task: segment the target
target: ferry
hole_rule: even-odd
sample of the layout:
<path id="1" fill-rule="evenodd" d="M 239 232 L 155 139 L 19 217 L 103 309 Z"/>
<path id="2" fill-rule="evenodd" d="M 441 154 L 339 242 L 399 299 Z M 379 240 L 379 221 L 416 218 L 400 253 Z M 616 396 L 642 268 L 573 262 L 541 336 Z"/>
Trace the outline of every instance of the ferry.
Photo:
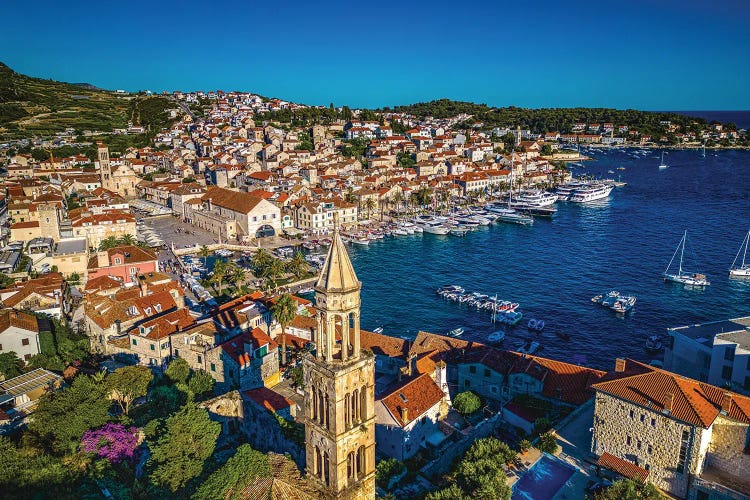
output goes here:
<path id="1" fill-rule="evenodd" d="M 586 203 L 607 198 L 615 186 L 611 184 L 594 184 L 583 188 L 577 189 L 571 194 L 569 201 L 577 203 Z"/>

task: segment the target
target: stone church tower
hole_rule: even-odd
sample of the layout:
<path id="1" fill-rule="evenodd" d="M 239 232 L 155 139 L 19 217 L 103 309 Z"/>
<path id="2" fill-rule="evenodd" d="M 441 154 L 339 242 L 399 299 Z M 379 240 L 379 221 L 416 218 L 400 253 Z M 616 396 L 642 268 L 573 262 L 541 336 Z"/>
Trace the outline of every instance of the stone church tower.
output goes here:
<path id="1" fill-rule="evenodd" d="M 99 165 L 101 185 L 105 189 L 115 192 L 112 176 L 110 164 L 109 151 L 107 146 L 100 142 L 101 143 L 97 143 L 97 157 Z"/>
<path id="2" fill-rule="evenodd" d="M 314 339 L 317 351 L 304 359 L 306 462 L 307 476 L 318 484 L 326 493 L 326 497 L 338 499 L 375 499 L 374 367 L 374 356 L 360 349 L 360 286 L 340 234 L 336 230 L 322 273 L 315 287 L 318 316 Z"/>

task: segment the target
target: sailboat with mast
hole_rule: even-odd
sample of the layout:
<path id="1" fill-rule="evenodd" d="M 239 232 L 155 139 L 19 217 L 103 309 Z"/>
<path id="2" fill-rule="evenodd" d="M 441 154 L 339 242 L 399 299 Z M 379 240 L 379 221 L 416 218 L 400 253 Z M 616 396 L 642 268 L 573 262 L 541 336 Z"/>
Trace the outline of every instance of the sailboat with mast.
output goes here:
<path id="1" fill-rule="evenodd" d="M 663 170 L 669 167 L 668 166 L 668 165 L 664 163 L 664 153 L 662 150 L 661 156 L 661 160 L 658 168 L 660 169 L 658 170 Z"/>
<path id="2" fill-rule="evenodd" d="M 687 231 L 685 231 L 683 236 L 674 253 L 672 258 L 663 274 L 664 280 L 666 282 L 672 282 L 695 287 L 704 287 L 710 285 L 710 283 L 702 273 L 690 273 L 683 270 L 684 253 L 687 240 Z M 677 273 L 671 273 L 670 269 L 679 252 L 679 264 Z"/>
<path id="3" fill-rule="evenodd" d="M 497 217 L 496 220 L 507 223 L 526 225 L 533 224 L 534 220 L 531 216 L 525 215 L 512 208 L 513 180 L 513 165 L 511 164 L 509 197 L 508 199 L 507 208 L 499 206 L 488 207 L 488 211 Z"/>
<path id="4" fill-rule="evenodd" d="M 748 231 L 736 255 L 729 272 L 730 277 L 750 277 L 750 264 L 746 263 L 746 259 L 748 250 L 748 245 L 750 245 L 750 231 Z M 742 253 L 742 260 L 739 266 L 736 265 L 739 258 Z"/>

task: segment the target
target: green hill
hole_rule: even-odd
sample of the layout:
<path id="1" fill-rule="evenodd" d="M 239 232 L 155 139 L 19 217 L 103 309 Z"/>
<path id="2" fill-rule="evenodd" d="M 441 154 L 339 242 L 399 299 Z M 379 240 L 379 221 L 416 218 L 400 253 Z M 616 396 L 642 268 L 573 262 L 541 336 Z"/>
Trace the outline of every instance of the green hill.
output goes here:
<path id="1" fill-rule="evenodd" d="M 171 100 L 160 96 L 147 97 L 133 94 L 119 94 L 99 89 L 88 84 L 72 84 L 31 77 L 17 73 L 4 64 L 0 62 L 0 137 L 11 138 L 49 135 L 70 128 L 80 131 L 87 130 L 107 131 L 126 127 L 129 121 L 142 125 L 154 133 L 171 122 L 166 110 L 177 107 Z"/>

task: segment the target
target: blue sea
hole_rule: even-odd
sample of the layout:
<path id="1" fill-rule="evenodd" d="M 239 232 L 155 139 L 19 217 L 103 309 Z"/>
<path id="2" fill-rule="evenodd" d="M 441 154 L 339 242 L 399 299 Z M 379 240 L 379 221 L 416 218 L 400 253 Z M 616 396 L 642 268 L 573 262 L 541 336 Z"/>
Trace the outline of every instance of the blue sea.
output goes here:
<path id="1" fill-rule="evenodd" d="M 611 369 L 615 357 L 626 356 L 645 361 L 651 359 L 643 344 L 649 334 L 666 334 L 666 328 L 750 314 L 750 283 L 728 279 L 728 269 L 750 225 L 750 151 L 707 151 L 704 159 L 699 151 L 668 151 L 664 159 L 671 167 L 661 172 L 658 168 L 660 152 L 653 150 L 641 159 L 621 149 L 593 153 L 596 160 L 575 169 L 573 174 L 618 177 L 628 185 L 614 190 L 608 200 L 591 206 L 558 203 L 558 212 L 552 220 L 537 219 L 531 227 L 499 224 L 477 230 L 463 238 L 425 234 L 379 240 L 366 247 L 353 247 L 349 250 L 358 276 L 362 283 L 362 327 L 370 330 L 380 325 L 388 335 L 412 337 L 420 330 L 443 333 L 460 326 L 467 328 L 463 338 L 481 340 L 500 327 L 492 324 L 490 314 L 443 300 L 434 291 L 444 284 L 454 284 L 519 303 L 525 319 L 516 327 L 506 329 L 505 347 L 515 349 L 527 339 L 536 339 L 543 345 L 539 355 Z M 664 283 L 661 277 L 686 228 L 689 236 L 684 264 L 688 271 L 704 271 L 713 284 L 703 290 Z M 612 289 L 635 294 L 639 300 L 633 310 L 623 317 L 590 302 L 591 297 Z M 546 329 L 539 335 L 525 328 L 529 318 L 545 319 Z M 565 341 L 555 335 L 556 330 L 572 336 Z"/>

